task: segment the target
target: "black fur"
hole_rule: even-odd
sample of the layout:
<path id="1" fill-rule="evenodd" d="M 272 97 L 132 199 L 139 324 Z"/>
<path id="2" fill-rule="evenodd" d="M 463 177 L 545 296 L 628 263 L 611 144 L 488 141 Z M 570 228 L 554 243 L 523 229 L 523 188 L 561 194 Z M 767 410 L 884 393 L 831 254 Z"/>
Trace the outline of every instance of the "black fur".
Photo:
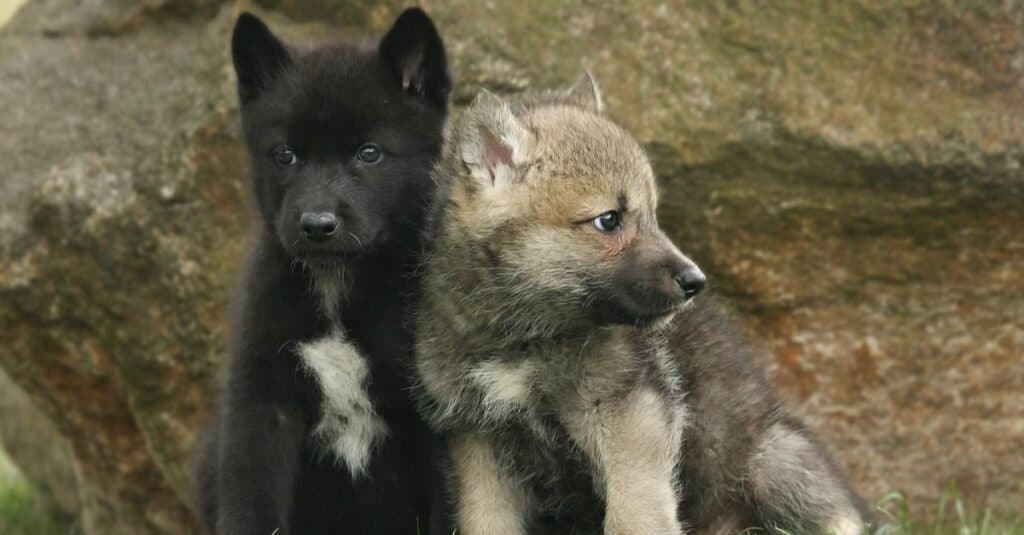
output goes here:
<path id="1" fill-rule="evenodd" d="M 447 532 L 436 459 L 440 443 L 415 412 L 408 398 L 408 370 L 412 347 L 407 312 L 417 299 L 418 283 L 414 275 L 422 220 L 434 186 L 428 174 L 439 150 L 450 82 L 443 45 L 430 19 L 419 8 L 404 11 L 377 48 L 366 43 L 344 42 L 301 51 L 287 47 L 254 15 L 240 15 L 231 42 L 259 222 L 242 283 L 235 295 L 229 360 L 213 423 L 201 441 L 197 469 L 197 509 L 204 527 L 212 533 L 251 534 L 404 534 Z M 320 411 L 321 394 L 315 379 L 304 370 L 295 351 L 297 344 L 325 336 L 333 326 L 315 288 L 314 276 L 342 276 L 349 283 L 335 305 L 345 333 L 370 363 L 369 394 L 377 413 L 387 421 L 389 437 L 375 450 L 367 475 L 355 478 L 310 436 Z M 339 230 L 326 241 L 304 239 L 299 218 L 307 212 L 334 214 Z M 371 165 L 356 158 L 358 148 L 369 141 L 380 146 L 384 158 Z M 297 156 L 294 163 L 279 157 L 285 145 Z"/>

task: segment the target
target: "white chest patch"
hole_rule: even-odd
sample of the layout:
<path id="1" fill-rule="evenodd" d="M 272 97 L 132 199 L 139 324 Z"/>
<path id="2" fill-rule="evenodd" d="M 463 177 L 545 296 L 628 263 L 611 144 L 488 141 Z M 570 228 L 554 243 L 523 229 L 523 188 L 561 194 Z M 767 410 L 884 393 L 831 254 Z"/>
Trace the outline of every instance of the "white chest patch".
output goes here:
<path id="1" fill-rule="evenodd" d="M 510 362 L 486 361 L 474 366 L 469 373 L 470 378 L 483 392 L 484 410 L 489 420 L 502 420 L 506 418 L 512 413 L 525 409 L 530 401 L 531 385 L 536 370 L 533 362 L 529 361 Z"/>
<path id="2" fill-rule="evenodd" d="M 315 377 L 321 389 L 323 398 L 321 410 L 321 418 L 314 431 L 324 448 L 345 464 L 354 476 L 364 475 L 375 445 L 388 434 L 386 423 L 375 412 L 366 390 L 365 384 L 369 369 L 366 361 L 354 345 L 347 341 L 343 333 L 336 331 L 322 339 L 298 345 L 298 353 L 305 366 Z"/>

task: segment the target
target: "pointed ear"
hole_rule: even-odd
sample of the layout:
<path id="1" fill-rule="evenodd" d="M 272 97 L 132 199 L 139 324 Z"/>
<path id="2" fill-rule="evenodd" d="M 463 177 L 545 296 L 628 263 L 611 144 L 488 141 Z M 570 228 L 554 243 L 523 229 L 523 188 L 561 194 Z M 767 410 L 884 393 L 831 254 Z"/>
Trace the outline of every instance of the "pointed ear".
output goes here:
<path id="1" fill-rule="evenodd" d="M 572 104 L 599 114 L 603 112 L 604 105 L 601 92 L 595 80 L 589 71 L 584 70 L 582 74 L 573 85 L 566 90 L 566 99 Z"/>
<path id="2" fill-rule="evenodd" d="M 534 136 L 503 99 L 485 90 L 480 93 L 465 112 L 461 120 L 462 126 L 458 130 L 458 150 L 463 161 L 476 181 L 486 187 L 495 186 L 501 187 L 517 182 L 521 177 L 520 167 L 527 161 L 534 144 Z"/>
<path id="3" fill-rule="evenodd" d="M 292 61 L 285 46 L 257 16 L 244 11 L 237 20 L 232 34 L 232 56 L 238 82 L 239 98 L 244 102 L 257 97 L 268 85 Z"/>
<path id="4" fill-rule="evenodd" d="M 402 13 L 380 42 L 379 53 L 383 61 L 392 71 L 400 82 L 403 89 L 424 99 L 431 104 L 442 109 L 446 108 L 451 81 L 443 42 L 432 21 L 421 8 L 409 8 Z"/>

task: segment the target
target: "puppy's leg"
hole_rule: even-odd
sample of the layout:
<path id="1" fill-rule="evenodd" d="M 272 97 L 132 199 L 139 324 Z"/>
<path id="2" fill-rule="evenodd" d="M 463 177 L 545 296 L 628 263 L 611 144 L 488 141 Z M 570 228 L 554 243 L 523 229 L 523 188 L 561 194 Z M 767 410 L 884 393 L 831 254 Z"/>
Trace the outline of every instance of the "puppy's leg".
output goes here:
<path id="1" fill-rule="evenodd" d="M 221 422 L 221 441 L 218 452 L 219 478 L 217 482 L 217 501 L 218 513 L 215 533 L 228 535 L 275 532 L 281 535 L 290 535 L 289 519 L 292 511 L 294 486 L 300 469 L 300 453 L 306 430 L 303 411 L 297 405 L 254 399 L 249 405 L 236 408 L 230 416 Z"/>
<path id="2" fill-rule="evenodd" d="M 683 531 L 677 516 L 677 496 L 674 484 L 679 447 L 681 421 L 666 404 L 665 400 L 653 390 L 645 388 L 630 392 L 625 398 L 605 401 L 588 410 L 576 411 L 564 417 L 571 436 L 588 454 L 599 468 L 606 502 L 604 533 L 608 535 L 680 535 Z"/>
<path id="3" fill-rule="evenodd" d="M 458 534 L 463 535 L 526 535 L 526 495 L 517 482 L 511 481 L 498 462 L 496 451 L 489 437 L 472 432 L 454 437 L 450 445 L 451 456 L 457 491 L 457 512 Z"/>
<path id="4" fill-rule="evenodd" d="M 859 535 L 866 531 L 867 517 L 860 499 L 846 486 L 843 476 L 831 464 L 823 451 L 800 431 L 783 423 L 775 423 L 766 432 L 750 460 L 748 488 L 753 502 L 768 527 L 781 528 L 791 533 L 820 533 L 828 535 Z"/>

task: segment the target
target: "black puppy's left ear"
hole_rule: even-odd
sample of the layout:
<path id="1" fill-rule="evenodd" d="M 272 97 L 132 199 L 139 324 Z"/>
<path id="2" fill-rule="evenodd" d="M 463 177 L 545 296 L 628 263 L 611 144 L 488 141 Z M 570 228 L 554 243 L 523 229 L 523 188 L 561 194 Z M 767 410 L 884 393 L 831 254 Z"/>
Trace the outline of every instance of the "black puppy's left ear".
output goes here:
<path id="1" fill-rule="evenodd" d="M 426 100 L 433 105 L 445 110 L 451 86 L 451 81 L 443 42 L 432 21 L 421 8 L 409 8 L 402 13 L 380 42 L 379 51 L 381 58 L 392 70 L 405 90 Z"/>

